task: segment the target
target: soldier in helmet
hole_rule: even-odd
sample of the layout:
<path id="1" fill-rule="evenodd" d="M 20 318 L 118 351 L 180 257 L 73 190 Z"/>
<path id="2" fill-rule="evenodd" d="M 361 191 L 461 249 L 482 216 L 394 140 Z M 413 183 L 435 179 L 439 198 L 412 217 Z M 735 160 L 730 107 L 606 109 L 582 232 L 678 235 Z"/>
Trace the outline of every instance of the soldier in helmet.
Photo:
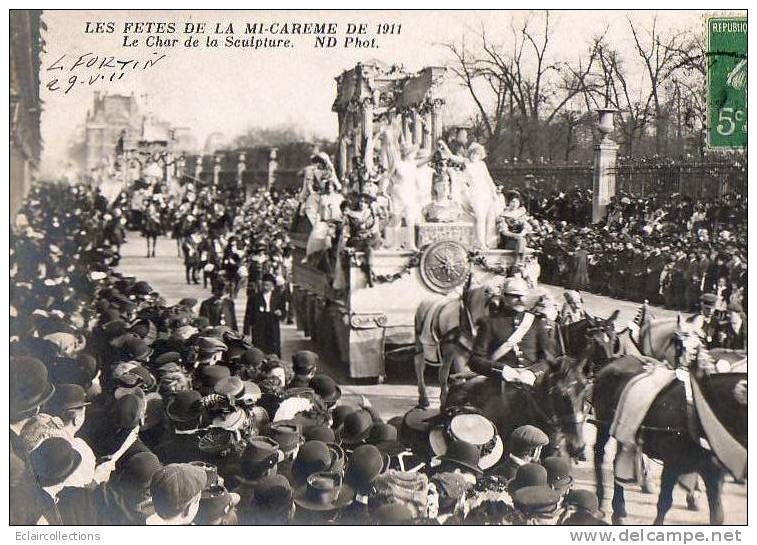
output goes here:
<path id="1" fill-rule="evenodd" d="M 510 277 L 504 282 L 499 309 L 479 321 L 469 364 L 472 371 L 484 375 L 489 375 L 493 372 L 501 373 L 503 378 L 507 381 L 521 382 L 533 385 L 536 380 L 545 374 L 556 353 L 554 338 L 546 326 L 543 319 L 526 310 L 524 299 L 528 293 L 526 281 L 519 277 Z"/>

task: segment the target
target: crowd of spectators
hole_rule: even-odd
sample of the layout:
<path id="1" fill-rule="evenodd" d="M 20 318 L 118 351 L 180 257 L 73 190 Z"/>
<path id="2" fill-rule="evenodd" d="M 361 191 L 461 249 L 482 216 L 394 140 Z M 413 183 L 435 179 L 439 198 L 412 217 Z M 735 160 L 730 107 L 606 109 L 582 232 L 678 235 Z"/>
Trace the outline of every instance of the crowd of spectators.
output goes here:
<path id="1" fill-rule="evenodd" d="M 117 272 L 121 237 L 112 224 L 124 225 L 98 191 L 87 186 L 46 185 L 33 188 L 12 235 L 10 262 L 10 523 L 15 524 L 115 525 L 256 524 L 358 524 L 600 524 L 596 495 L 575 485 L 570 461 L 558 456 L 542 458 L 542 449 L 550 448 L 548 436 L 532 425 L 516 429 L 505 445 L 491 422 L 481 415 L 463 410 L 445 413 L 418 408 L 387 421 L 364 399 L 345 403 L 341 389 L 322 369 L 318 354 L 300 350 L 287 362 L 255 345 L 228 326 L 214 325 L 196 312 L 197 301 L 187 297 L 170 304 L 146 282 Z M 260 195 L 241 229 L 256 229 L 256 215 L 262 208 L 277 210 L 274 199 Z"/>
<path id="2" fill-rule="evenodd" d="M 725 311 L 729 306 L 740 311 L 747 309 L 747 198 L 730 196 L 719 202 L 696 201 L 681 195 L 657 195 L 641 198 L 622 193 L 612 199 L 606 220 L 591 224 L 591 191 L 578 189 L 569 193 L 532 191 L 530 197 L 533 227 L 529 245 L 538 250 L 543 282 L 639 302 L 645 301 L 680 311 L 694 311 L 702 294 L 711 293 L 718 297 L 718 310 Z"/>

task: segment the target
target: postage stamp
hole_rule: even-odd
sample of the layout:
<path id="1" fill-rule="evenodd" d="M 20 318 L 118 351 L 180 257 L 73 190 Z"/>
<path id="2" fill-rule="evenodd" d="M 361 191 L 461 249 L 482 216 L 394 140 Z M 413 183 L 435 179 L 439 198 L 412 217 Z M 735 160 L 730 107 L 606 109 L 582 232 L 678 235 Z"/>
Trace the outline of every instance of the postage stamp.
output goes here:
<path id="1" fill-rule="evenodd" d="M 743 17 L 719 17 L 708 19 L 708 76 L 709 140 L 710 147 L 724 149 L 744 149 L 747 144 L 747 19 Z"/>

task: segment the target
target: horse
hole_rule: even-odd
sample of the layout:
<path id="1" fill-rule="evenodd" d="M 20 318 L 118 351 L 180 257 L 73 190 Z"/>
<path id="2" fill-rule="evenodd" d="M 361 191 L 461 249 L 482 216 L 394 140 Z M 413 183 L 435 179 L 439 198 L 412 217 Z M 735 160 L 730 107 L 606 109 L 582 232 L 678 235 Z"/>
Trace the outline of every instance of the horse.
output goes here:
<path id="1" fill-rule="evenodd" d="M 414 362 L 418 388 L 420 407 L 429 407 L 429 401 L 426 389 L 424 374 L 426 364 L 439 366 L 439 381 L 441 389 L 440 402 L 444 405 L 448 389 L 447 383 L 450 376 L 450 371 L 454 366 L 456 373 L 465 373 L 470 355 L 477 321 L 488 315 L 488 306 L 496 292 L 496 287 L 492 285 L 471 286 L 470 275 L 461 295 L 454 294 L 442 299 L 431 299 L 422 301 L 416 310 L 414 321 L 415 343 L 415 351 Z M 427 358 L 433 350 L 436 361 Z"/>
<path id="2" fill-rule="evenodd" d="M 550 438 L 549 448 L 543 449 L 543 455 L 566 454 L 574 459 L 584 459 L 585 447 L 583 425 L 585 420 L 583 411 L 589 384 L 587 377 L 582 373 L 582 366 L 569 356 L 559 356 L 548 373 L 532 387 L 524 384 L 502 381 L 501 377 L 491 376 L 487 377 L 481 376 L 452 386 L 443 408 L 451 406 L 471 405 L 477 408 L 494 423 L 500 436 L 507 443 L 511 434 L 516 428 L 528 424 L 535 425 L 544 431 Z"/>
<path id="3" fill-rule="evenodd" d="M 588 316 L 583 319 L 563 326 L 558 324 L 560 337 L 562 345 L 561 350 L 563 354 L 568 355 L 584 363 L 583 372 L 592 381 L 597 371 L 622 354 L 623 346 L 615 329 L 615 324 L 619 315 L 619 310 L 615 310 L 608 318 L 604 319 L 600 317 Z"/>
<path id="4" fill-rule="evenodd" d="M 640 429 L 640 447 L 644 454 L 662 461 L 663 467 L 655 524 L 662 524 L 672 504 L 672 491 L 681 475 L 697 473 L 701 476 L 706 488 L 711 524 L 723 524 L 721 496 L 725 471 L 712 453 L 691 436 L 685 389 L 681 381 L 677 381 L 662 390 L 650 407 Z M 597 373 L 592 403 L 596 415 L 597 435 L 594 451 L 597 494 L 601 505 L 605 496 L 603 467 L 605 447 L 610 437 L 609 429 L 617 409 L 622 392 L 629 381 L 643 371 L 644 364 L 638 357 L 627 355 L 613 361 Z M 700 375 L 709 356 L 692 326 L 683 322 L 679 316 L 673 341 L 676 367 L 690 367 L 695 375 Z M 729 398 L 740 380 L 745 380 L 746 373 L 723 373 L 690 378 L 708 387 L 715 398 L 724 400 Z M 725 414 L 730 428 L 736 430 L 736 439 L 746 446 L 746 407 L 737 414 Z M 619 523 L 627 516 L 623 487 L 616 482 L 612 500 L 613 522 Z"/>

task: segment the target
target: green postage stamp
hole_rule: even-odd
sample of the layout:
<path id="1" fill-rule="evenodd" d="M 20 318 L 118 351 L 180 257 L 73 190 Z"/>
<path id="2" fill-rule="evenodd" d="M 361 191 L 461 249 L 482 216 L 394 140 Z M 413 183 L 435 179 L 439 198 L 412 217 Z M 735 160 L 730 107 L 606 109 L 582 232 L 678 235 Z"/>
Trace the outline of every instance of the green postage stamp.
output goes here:
<path id="1" fill-rule="evenodd" d="M 717 17 L 708 19 L 708 101 L 709 123 L 709 144 L 711 148 L 726 149 L 741 149 L 747 147 L 747 17 Z"/>

